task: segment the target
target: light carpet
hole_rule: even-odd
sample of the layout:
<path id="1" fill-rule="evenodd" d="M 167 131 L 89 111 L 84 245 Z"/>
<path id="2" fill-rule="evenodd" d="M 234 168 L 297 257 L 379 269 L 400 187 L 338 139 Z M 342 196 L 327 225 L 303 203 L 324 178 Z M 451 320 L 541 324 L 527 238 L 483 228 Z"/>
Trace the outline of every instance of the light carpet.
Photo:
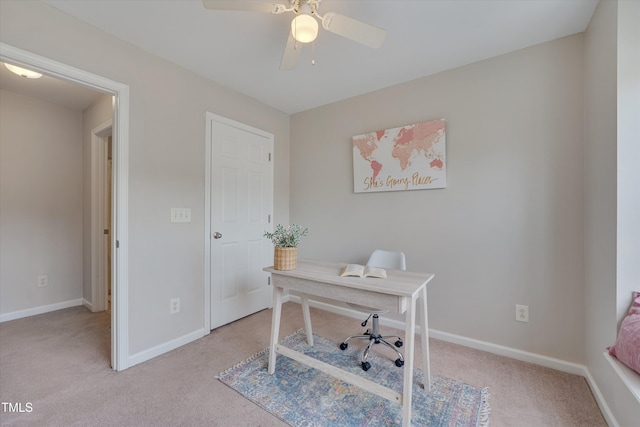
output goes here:
<path id="1" fill-rule="evenodd" d="M 264 350 L 220 374 L 219 380 L 269 412 L 291 425 L 296 427 L 353 426 L 386 426 L 401 425 L 401 405 L 371 393 L 281 355 L 277 359 L 275 375 L 268 375 L 268 348 Z M 427 392 L 422 388 L 423 372 L 415 368 L 412 407 L 412 426 L 441 426 L 474 427 L 487 426 L 490 409 L 488 388 L 480 389 L 456 380 L 440 376 L 432 376 L 431 392 Z M 368 359 L 373 367 L 365 373 L 360 366 L 360 349 L 353 346 L 341 352 L 336 343 L 314 334 L 314 347 L 307 346 L 305 333 L 300 330 L 283 340 L 285 346 L 355 374 L 375 381 L 402 393 L 403 369 L 396 367 L 392 360 L 370 353 Z"/>

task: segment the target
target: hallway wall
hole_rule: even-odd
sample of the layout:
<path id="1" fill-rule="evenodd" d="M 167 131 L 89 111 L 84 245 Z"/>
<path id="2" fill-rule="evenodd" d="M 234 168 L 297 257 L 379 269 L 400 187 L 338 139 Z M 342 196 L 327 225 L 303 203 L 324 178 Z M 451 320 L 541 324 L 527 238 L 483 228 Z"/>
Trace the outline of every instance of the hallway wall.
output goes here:
<path id="1" fill-rule="evenodd" d="M 82 232 L 82 112 L 31 98 L 2 91 L 0 95 L 0 114 L 2 121 L 0 128 L 0 238 L 0 315 L 52 304 L 77 304 L 83 295 Z M 37 278 L 41 275 L 48 275 L 48 287 L 37 287 Z"/>

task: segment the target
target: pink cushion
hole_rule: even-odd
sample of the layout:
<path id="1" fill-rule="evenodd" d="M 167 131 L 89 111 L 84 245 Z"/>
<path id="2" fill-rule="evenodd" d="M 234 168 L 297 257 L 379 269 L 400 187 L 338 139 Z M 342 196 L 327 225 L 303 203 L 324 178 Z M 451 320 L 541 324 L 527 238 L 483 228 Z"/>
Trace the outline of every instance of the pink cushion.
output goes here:
<path id="1" fill-rule="evenodd" d="M 619 361 L 640 374 L 640 292 L 633 292 L 633 302 L 628 314 L 623 321 L 615 345 L 609 348 L 609 354 L 616 357 Z"/>

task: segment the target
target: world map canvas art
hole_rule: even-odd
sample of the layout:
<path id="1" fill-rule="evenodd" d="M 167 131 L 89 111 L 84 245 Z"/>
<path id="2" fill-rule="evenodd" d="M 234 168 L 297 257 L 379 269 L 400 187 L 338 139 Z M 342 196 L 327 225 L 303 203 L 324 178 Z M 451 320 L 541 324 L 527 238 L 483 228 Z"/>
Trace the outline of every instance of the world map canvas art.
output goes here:
<path id="1" fill-rule="evenodd" d="M 358 193 L 369 192 L 394 191 L 446 188 L 446 155 L 445 120 L 439 119 L 410 125 L 353 136 L 354 192 Z"/>

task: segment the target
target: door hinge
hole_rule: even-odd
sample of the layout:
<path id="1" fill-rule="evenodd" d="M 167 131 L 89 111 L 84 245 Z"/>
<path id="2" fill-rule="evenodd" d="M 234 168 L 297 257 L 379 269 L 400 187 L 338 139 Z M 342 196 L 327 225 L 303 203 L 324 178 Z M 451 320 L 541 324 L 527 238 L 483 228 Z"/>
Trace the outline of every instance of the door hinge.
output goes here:
<path id="1" fill-rule="evenodd" d="M 268 156 L 268 160 L 270 163 L 271 159 L 271 154 L 269 151 Z"/>
<path id="2" fill-rule="evenodd" d="M 271 283 L 271 279 L 270 281 L 271 277 L 269 275 L 268 280 L 268 284 L 270 287 Z"/>
<path id="3" fill-rule="evenodd" d="M 116 240 L 116 249 L 120 248 L 119 247 L 119 240 Z"/>
<path id="4" fill-rule="evenodd" d="M 268 222 L 270 225 L 271 221 L 271 216 L 269 213 L 268 218 Z"/>

